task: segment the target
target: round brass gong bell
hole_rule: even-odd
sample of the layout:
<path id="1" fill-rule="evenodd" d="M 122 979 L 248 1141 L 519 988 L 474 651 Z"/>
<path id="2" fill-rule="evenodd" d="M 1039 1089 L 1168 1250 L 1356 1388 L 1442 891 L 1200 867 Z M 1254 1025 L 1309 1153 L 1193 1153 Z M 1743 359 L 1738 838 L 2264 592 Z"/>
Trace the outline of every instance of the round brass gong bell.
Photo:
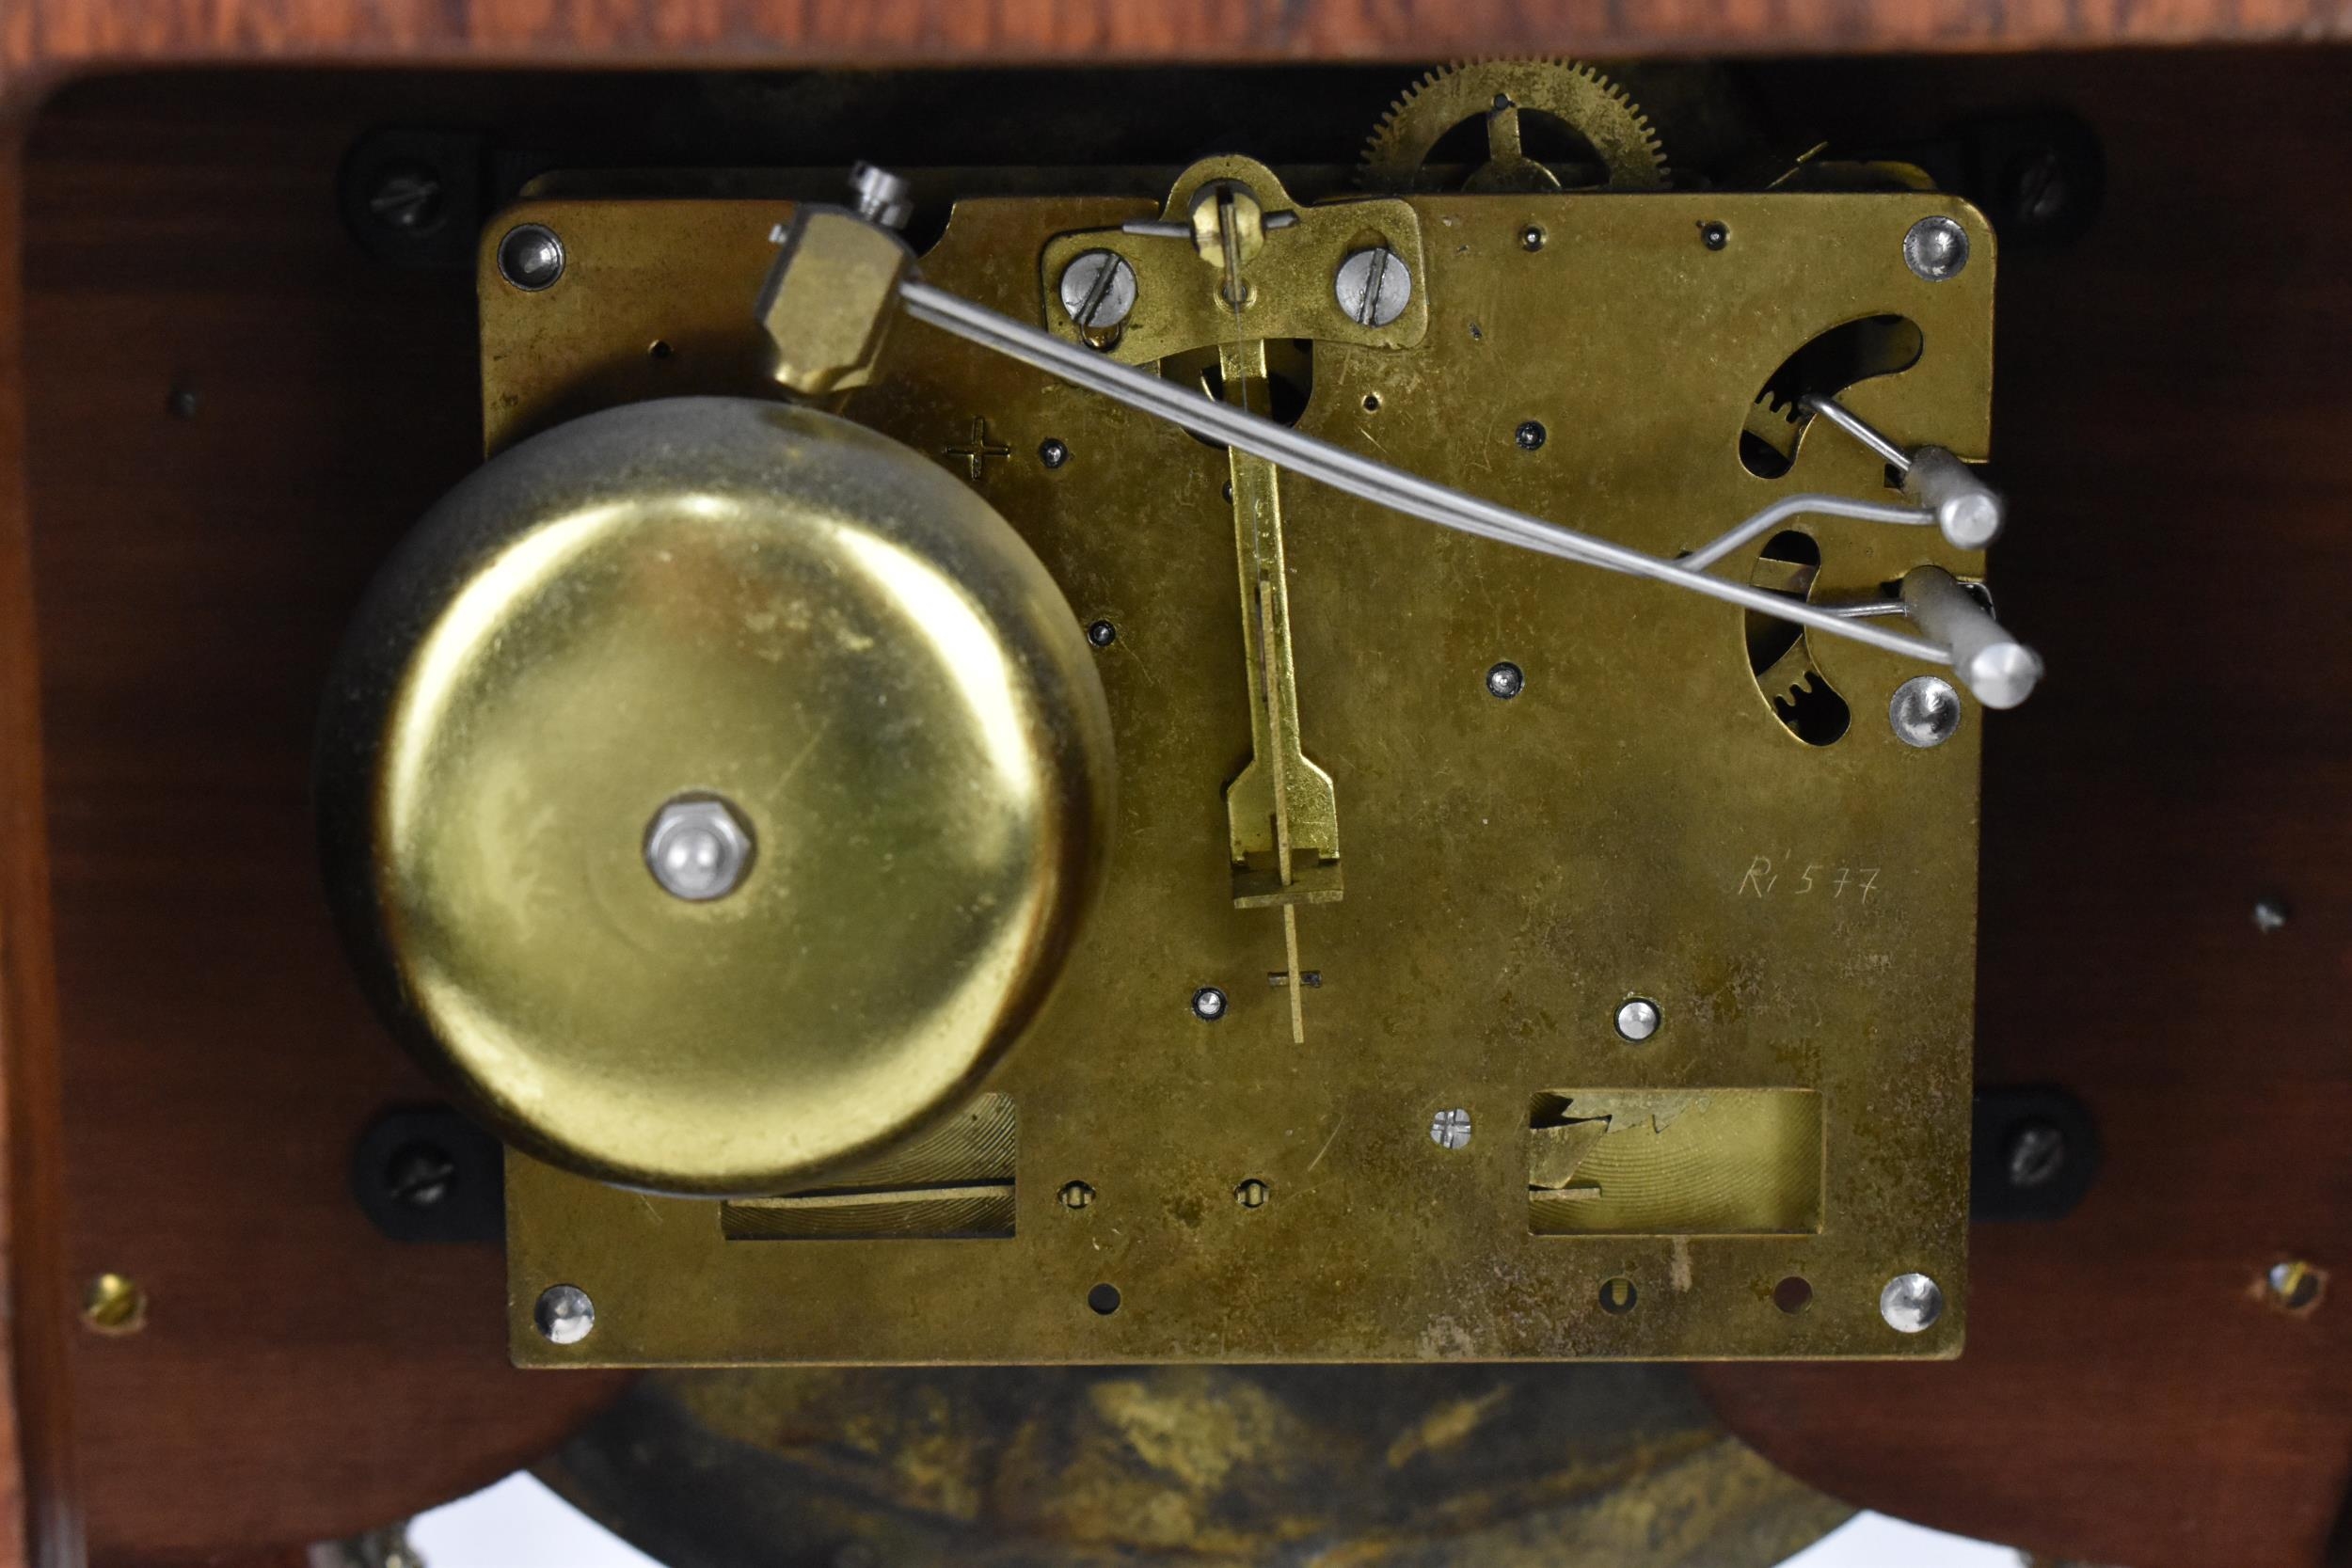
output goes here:
<path id="1" fill-rule="evenodd" d="M 629 405 L 565 423 L 493 459 L 432 511 L 373 586 L 330 682 L 319 754 L 320 827 L 330 891 L 365 980 L 412 1049 L 520 1147 L 582 1173 L 655 1191 L 722 1196 L 772 1192 L 882 1147 L 958 1102 L 1041 1006 L 1099 879 L 1111 816 L 1112 749 L 1105 700 L 1075 616 L 1041 562 L 988 504 L 932 463 L 862 427 L 805 408 L 701 397 Z"/>

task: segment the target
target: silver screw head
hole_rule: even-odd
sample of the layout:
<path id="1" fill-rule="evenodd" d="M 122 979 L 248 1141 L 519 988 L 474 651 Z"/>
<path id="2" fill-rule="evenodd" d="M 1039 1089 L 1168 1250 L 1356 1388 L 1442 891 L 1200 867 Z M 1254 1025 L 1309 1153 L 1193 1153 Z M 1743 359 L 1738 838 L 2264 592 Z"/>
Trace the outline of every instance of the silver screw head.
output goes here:
<path id="1" fill-rule="evenodd" d="M 1931 1327 L 1941 1318 L 1945 1305 L 1943 1291 L 1934 1280 L 1922 1273 L 1906 1273 L 1891 1278 L 1883 1290 L 1880 1301 L 1881 1317 L 1890 1327 L 1902 1334 L 1918 1334 Z"/>
<path id="2" fill-rule="evenodd" d="M 1342 261 L 1335 278 L 1335 296 L 1341 311 L 1359 325 L 1380 327 L 1393 324 L 1404 312 L 1412 297 L 1412 277 L 1406 262 L 1391 249 L 1383 245 L 1356 250 Z"/>
<path id="3" fill-rule="evenodd" d="M 1523 690 L 1525 678 L 1522 669 L 1511 661 L 1502 661 L 1491 666 L 1486 676 L 1486 686 L 1490 694 L 1500 700 L 1513 700 Z"/>
<path id="4" fill-rule="evenodd" d="M 1937 747 L 1951 738 L 1961 723 L 1962 705 L 1955 688 L 1939 677 L 1924 675 L 1906 680 L 1895 692 L 1889 704 L 1889 722 L 1897 737 L 1907 746 L 1922 749 Z"/>
<path id="5" fill-rule="evenodd" d="M 527 292 L 540 292 L 553 285 L 563 274 L 566 261 L 564 247 L 554 231 L 540 224 L 522 224 L 509 230 L 501 242 L 496 255 L 499 273 L 512 287 Z"/>
<path id="6" fill-rule="evenodd" d="M 1947 280 L 1961 274 L 1969 260 L 1970 245 L 1966 231 L 1953 219 L 1938 215 L 1920 219 L 1908 229 L 1903 241 L 1903 256 L 1911 270 L 1922 279 L 1932 282 Z"/>
<path id="7" fill-rule="evenodd" d="M 1191 1010 L 1196 1017 L 1205 1022 L 1214 1022 L 1224 1017 L 1228 1007 L 1228 998 L 1220 989 L 1214 987 L 1201 987 L 1194 992 L 1190 1002 Z"/>
<path id="8" fill-rule="evenodd" d="M 1660 1008 L 1651 999 L 1634 996 L 1622 1003 L 1615 1014 L 1614 1022 L 1616 1032 L 1629 1042 L 1639 1043 L 1645 1041 L 1656 1034 L 1662 1021 Z"/>
<path id="9" fill-rule="evenodd" d="M 656 881 L 674 896 L 692 903 L 723 898 L 740 886 L 754 859 L 755 846 L 749 828 L 726 801 L 710 796 L 680 796 L 662 805 L 649 825 L 644 843 L 644 860 Z"/>
<path id="10" fill-rule="evenodd" d="M 533 1308 L 534 1323 L 541 1336 L 555 1345 L 571 1345 L 585 1339 L 595 1327 L 596 1312 L 593 1301 L 583 1290 L 570 1284 L 560 1284 L 549 1287 L 542 1292 Z"/>
<path id="11" fill-rule="evenodd" d="M 2265 896 L 2257 900 L 2252 910 L 2252 919 L 2257 930 L 2265 935 L 2278 931 L 2288 923 L 2291 911 L 2285 900 L 2276 896 Z"/>
<path id="12" fill-rule="evenodd" d="M 1468 1146 L 1471 1138 L 1472 1129 L 1470 1114 L 1463 1108 L 1438 1110 L 1433 1117 L 1429 1128 L 1429 1135 L 1434 1143 L 1448 1150 L 1457 1150 Z"/>
<path id="13" fill-rule="evenodd" d="M 1062 308 L 1073 323 L 1085 331 L 1103 331 L 1121 325 L 1131 314 L 1137 297 L 1136 277 L 1131 263 L 1120 254 L 1103 248 L 1081 253 L 1063 269 L 1057 288 Z"/>

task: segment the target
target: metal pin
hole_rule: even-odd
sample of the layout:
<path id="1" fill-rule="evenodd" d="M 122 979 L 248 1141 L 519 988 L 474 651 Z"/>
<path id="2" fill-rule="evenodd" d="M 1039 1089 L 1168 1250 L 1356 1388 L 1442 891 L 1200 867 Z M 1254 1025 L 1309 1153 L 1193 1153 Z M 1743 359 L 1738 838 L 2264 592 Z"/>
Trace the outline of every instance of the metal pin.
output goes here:
<path id="1" fill-rule="evenodd" d="M 2010 636 L 1951 575 L 1935 566 L 1922 565 L 1906 574 L 1901 584 L 1901 597 L 1913 620 L 1947 649 L 1960 678 L 1985 706 L 1998 710 L 2015 706 L 2029 695 L 2043 671 L 2039 655 Z"/>
<path id="2" fill-rule="evenodd" d="M 1955 455 L 1940 448 L 1923 447 L 1914 453 L 1903 484 L 1905 496 L 1931 513 L 1947 540 L 1960 549 L 1982 550 L 1998 535 L 2004 523 L 2001 498 Z"/>
<path id="3" fill-rule="evenodd" d="M 878 166 L 861 162 L 852 166 L 850 181 L 855 211 L 868 221 L 892 230 L 902 229 L 912 215 L 911 187 L 906 180 Z"/>
<path id="4" fill-rule="evenodd" d="M 1806 412 L 1819 415 L 1873 451 L 1901 474 L 1907 474 L 1912 465 L 1912 456 L 1858 417 L 1829 397 L 1807 394 L 1799 398 L 1799 406 Z"/>

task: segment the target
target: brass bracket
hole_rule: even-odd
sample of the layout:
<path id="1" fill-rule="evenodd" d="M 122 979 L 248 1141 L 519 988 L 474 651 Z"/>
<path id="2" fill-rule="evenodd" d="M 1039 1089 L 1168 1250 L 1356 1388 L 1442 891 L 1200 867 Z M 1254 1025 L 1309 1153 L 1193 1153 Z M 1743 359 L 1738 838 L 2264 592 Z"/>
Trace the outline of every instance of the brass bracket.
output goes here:
<path id="1" fill-rule="evenodd" d="M 1074 231 L 1054 237 L 1041 249 L 1041 267 L 1048 329 L 1073 342 L 1087 338 L 1060 305 L 1057 285 L 1064 269 L 1083 253 L 1105 249 L 1122 257 L 1135 271 L 1136 303 L 1107 353 L 1124 364 L 1147 364 L 1177 354 L 1243 340 L 1297 339 L 1391 349 L 1415 347 L 1425 338 L 1429 317 L 1426 297 L 1418 288 L 1400 316 L 1384 326 L 1353 321 L 1339 306 L 1335 283 L 1341 264 L 1355 251 L 1384 245 L 1405 262 L 1415 278 L 1426 277 L 1420 214 L 1403 198 L 1368 198 L 1299 206 L 1271 169 L 1251 159 L 1229 155 L 1197 162 L 1173 186 L 1158 223 Z M 1223 182 L 1247 190 L 1265 221 L 1232 237 L 1250 277 L 1247 297 L 1237 305 L 1201 284 L 1201 235 L 1215 232 L 1213 215 L 1195 214 L 1203 193 Z"/>

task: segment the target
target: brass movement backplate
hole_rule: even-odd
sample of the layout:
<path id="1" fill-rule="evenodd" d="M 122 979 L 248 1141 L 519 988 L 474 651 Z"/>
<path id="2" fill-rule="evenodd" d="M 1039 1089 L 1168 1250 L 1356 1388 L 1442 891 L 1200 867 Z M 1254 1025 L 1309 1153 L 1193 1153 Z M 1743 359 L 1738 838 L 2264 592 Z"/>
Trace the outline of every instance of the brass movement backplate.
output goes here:
<path id="1" fill-rule="evenodd" d="M 923 1147 L 918 1171 L 846 1172 L 778 1207 L 647 1196 L 509 1156 L 510 1341 L 521 1365 L 1953 1356 L 1963 1339 L 1980 709 L 1941 748 L 1906 747 L 1883 717 L 1915 665 L 1852 642 L 1802 639 L 1795 661 L 1853 715 L 1833 744 L 1801 739 L 1758 685 L 1743 611 L 1669 589 L 1451 533 L 1286 476 L 1280 504 L 1297 709 L 1312 757 L 1334 778 L 1346 821 L 1346 895 L 1298 919 L 1306 1039 L 1294 1044 L 1281 922 L 1233 904 L 1223 790 L 1251 755 L 1227 454 L 1174 428 L 904 320 L 866 386 L 828 405 L 946 464 L 1014 525 L 1089 626 L 1116 733 L 1119 810 L 1108 883 L 1053 999 L 971 1112 Z M 1987 455 L 1994 236 L 1957 198 L 1900 194 L 1416 195 L 1427 328 L 1411 347 L 1316 340 L 1300 430 L 1495 500 L 1661 555 L 1697 546 L 1779 494 L 1889 495 L 1881 460 L 1815 421 L 1778 478 L 1743 467 L 1739 440 L 1770 377 L 1804 343 L 1859 318 L 1905 317 L 1924 344 L 1915 365 L 1845 388 L 1840 401 L 1899 442 Z M 751 305 L 787 209 L 776 201 L 527 200 L 490 225 L 480 271 L 489 449 L 618 402 L 697 392 L 773 396 Z M 927 280 L 1026 322 L 1059 328 L 1041 261 L 1059 237 L 1160 215 L 1150 199 L 965 200 L 921 265 Z M 1973 579 L 1983 563 L 1923 530 L 1812 520 L 1814 597 L 1874 597 L 1926 561 Z M 499 279 L 498 236 L 526 221 L 562 236 L 561 279 L 529 293 Z M 1939 213 L 1964 226 L 1975 261 L 1934 283 L 1905 266 L 1905 232 Z M 1881 1290 L 1914 1272 L 1942 1286 L 1942 1318 L 1908 1336 L 1881 1317 Z M 564 1346 L 533 1331 L 534 1303 L 558 1283 L 594 1298 L 595 1332 Z M 1615 1022 L 1638 997 L 1661 1022 L 1637 1043 Z M 1757 544 L 1736 564 L 1780 583 Z"/>

